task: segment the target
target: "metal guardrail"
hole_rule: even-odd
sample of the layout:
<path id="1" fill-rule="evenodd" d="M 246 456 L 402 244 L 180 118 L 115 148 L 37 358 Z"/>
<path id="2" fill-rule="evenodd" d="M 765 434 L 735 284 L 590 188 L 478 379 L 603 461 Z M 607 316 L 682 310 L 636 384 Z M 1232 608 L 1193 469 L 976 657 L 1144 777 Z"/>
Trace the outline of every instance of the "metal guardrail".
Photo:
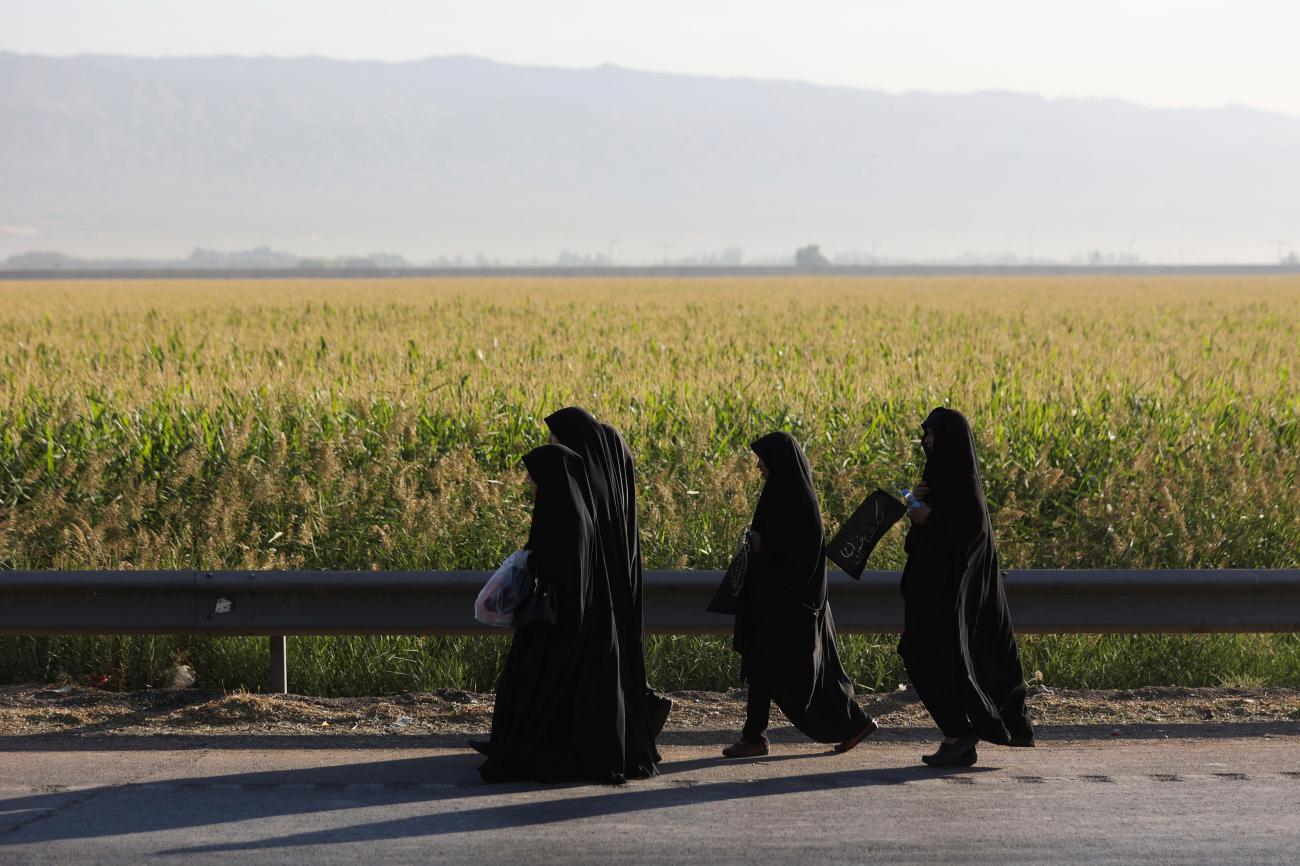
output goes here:
<path id="1" fill-rule="evenodd" d="M 65 572 L 0 572 L 0 635 L 73 634 L 134 634 L 263 635 L 272 637 L 272 688 L 286 690 L 284 635 L 427 634 L 502 634 L 473 620 L 472 602 L 491 572 L 331 572 L 169 571 Z M 1300 632 L 1300 570 L 1167 570 L 1013 570 L 1005 573 L 1005 586 L 1018 633 Z M 650 571 L 645 577 L 645 625 L 651 633 L 700 634 L 729 633 L 733 620 L 704 610 L 723 573 L 714 571 Z M 898 572 L 868 571 L 858 583 L 838 571 L 830 571 L 830 595 L 837 629 L 842 633 L 898 632 L 903 625 Z"/>

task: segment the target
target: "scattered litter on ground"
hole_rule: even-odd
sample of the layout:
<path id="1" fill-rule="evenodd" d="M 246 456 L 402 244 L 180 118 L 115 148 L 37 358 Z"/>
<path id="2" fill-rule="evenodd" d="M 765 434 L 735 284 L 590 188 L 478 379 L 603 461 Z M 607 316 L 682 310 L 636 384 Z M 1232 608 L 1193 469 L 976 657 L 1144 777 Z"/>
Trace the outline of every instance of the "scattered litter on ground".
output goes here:
<path id="1" fill-rule="evenodd" d="M 169 673 L 170 683 L 170 687 L 174 689 L 186 689 L 192 687 L 196 681 L 196 676 L 192 667 L 188 665 L 180 664 L 170 669 Z"/>

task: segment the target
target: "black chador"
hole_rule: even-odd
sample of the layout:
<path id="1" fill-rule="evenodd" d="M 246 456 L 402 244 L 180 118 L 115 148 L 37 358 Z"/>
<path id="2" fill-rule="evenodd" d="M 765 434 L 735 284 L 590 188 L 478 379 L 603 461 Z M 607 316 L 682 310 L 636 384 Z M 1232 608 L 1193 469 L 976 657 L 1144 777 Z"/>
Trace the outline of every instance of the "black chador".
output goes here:
<path id="1" fill-rule="evenodd" d="M 663 714 L 655 715 L 668 702 L 651 692 L 646 684 L 643 642 L 642 575 L 636 507 L 634 470 L 630 451 L 620 434 L 612 426 L 598 422 L 589 412 L 575 406 L 553 413 L 544 420 L 557 441 L 582 457 L 590 496 L 587 503 L 593 518 L 600 550 L 600 567 L 607 576 L 612 598 L 620 654 L 625 714 L 626 776 L 641 779 L 655 774 L 660 757 L 655 746 L 655 727 L 663 725 Z"/>
<path id="2" fill-rule="evenodd" d="M 912 526 L 906 539 L 907 560 L 900 585 L 905 605 L 905 622 L 899 650 L 914 688 L 947 738 L 979 738 L 995 744 L 1032 746 L 1034 737 L 1025 709 L 1026 687 L 1001 575 L 971 429 L 963 415 L 953 409 L 937 408 L 923 422 L 923 433 L 932 435 L 922 480 L 928 489 L 923 502 L 931 509 L 924 523 Z"/>
<path id="3" fill-rule="evenodd" d="M 751 448 L 766 467 L 768 475 L 750 525 L 760 536 L 758 551 L 752 554 L 735 626 L 734 647 L 742 656 L 741 677 L 748 683 L 750 698 L 742 744 L 764 742 L 769 700 L 774 702 L 793 724 L 812 739 L 824 743 L 852 741 L 875 727 L 853 699 L 853 688 L 844 671 L 837 651 L 835 626 L 827 596 L 823 524 L 808 462 L 797 442 L 786 432 L 773 432 L 752 443 Z"/>
<path id="4" fill-rule="evenodd" d="M 616 618 L 619 622 L 621 646 L 627 645 L 624 654 L 632 666 L 629 686 L 639 683 L 643 686 L 643 699 L 649 715 L 652 741 L 661 732 L 672 706 L 672 700 L 658 694 L 649 686 L 644 659 L 643 632 L 644 628 L 643 567 L 636 493 L 636 473 L 633 455 L 622 434 L 610 424 L 602 422 L 601 426 L 608 451 L 613 459 L 611 471 L 611 487 L 616 505 L 622 509 L 627 550 L 628 605 L 620 610 L 616 605 Z"/>
<path id="5" fill-rule="evenodd" d="M 624 726 L 619 656 L 608 584 L 598 566 L 600 546 L 586 504 L 586 482 L 580 457 L 568 448 L 552 444 L 533 449 L 523 461 L 537 488 L 528 543 L 530 571 L 554 588 L 560 605 L 556 625 L 529 625 L 517 628 L 497 689 L 488 759 L 479 770 L 486 781 L 529 779 L 544 781 L 584 780 L 618 784 L 625 779 Z"/>

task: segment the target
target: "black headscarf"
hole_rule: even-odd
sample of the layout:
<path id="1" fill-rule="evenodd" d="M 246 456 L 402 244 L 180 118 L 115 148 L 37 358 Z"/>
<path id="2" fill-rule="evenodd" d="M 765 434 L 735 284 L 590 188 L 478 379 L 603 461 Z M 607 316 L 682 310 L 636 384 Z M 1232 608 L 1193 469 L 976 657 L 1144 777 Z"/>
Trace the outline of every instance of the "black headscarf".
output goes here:
<path id="1" fill-rule="evenodd" d="M 624 780 L 624 726 L 618 650 L 608 588 L 598 568 L 599 546 L 586 502 L 586 482 L 580 457 L 568 448 L 550 443 L 528 452 L 523 461 L 537 488 L 528 543 L 530 572 L 554 587 L 560 605 L 556 626 L 533 625 L 517 628 L 498 687 L 492 727 L 491 756 L 479 770 L 486 780 L 587 780 L 614 783 Z"/>
<path id="2" fill-rule="evenodd" d="M 560 620 L 569 623 L 580 622 L 595 593 L 593 574 L 597 564 L 592 521 L 585 502 L 585 477 L 582 457 L 563 445 L 545 445 L 527 453 L 522 462 L 537 487 L 527 545 L 536 575 L 556 587 L 562 606 Z"/>
<path id="3" fill-rule="evenodd" d="M 933 508 L 940 508 L 950 520 L 950 543 L 970 544 L 985 536 L 991 549 L 993 541 L 986 500 L 978 463 L 973 432 L 965 417 L 956 410 L 940 407 L 931 411 L 922 424 L 922 431 L 934 434 L 934 446 L 925 447 L 927 459 L 921 478 L 931 488 L 926 501 Z"/>
<path id="4" fill-rule="evenodd" d="M 751 557 L 732 645 L 742 655 L 741 676 L 754 688 L 767 693 L 794 725 L 818 742 L 840 742 L 859 732 L 866 719 L 853 700 L 853 688 L 840 663 L 832 614 L 827 598 L 823 524 L 809 464 L 797 441 L 787 432 L 773 432 L 753 442 L 750 447 L 769 471 L 750 525 L 760 534 L 760 549 Z"/>
<path id="5" fill-rule="evenodd" d="M 642 589 L 641 585 L 642 569 L 636 494 L 636 479 L 634 459 L 630 449 L 621 433 L 609 423 L 600 423 L 605 449 L 611 460 L 609 481 L 610 485 L 611 508 L 615 515 L 621 514 L 623 518 L 623 537 L 630 596 L 637 614 L 637 636 L 639 640 L 641 628 Z"/>
<path id="6" fill-rule="evenodd" d="M 923 433 L 933 433 L 933 446 L 926 447 L 927 461 L 921 477 L 930 489 L 925 501 L 932 509 L 926 523 L 912 527 L 908 536 L 908 556 L 902 587 L 907 609 L 905 630 L 899 645 L 910 675 L 923 699 L 939 708 L 936 719 L 954 712 L 962 712 L 982 738 L 995 743 L 1008 743 L 1012 736 L 1032 738 L 1024 708 L 1025 686 L 970 425 L 959 411 L 941 407 L 932 411 L 922 424 Z"/>
<path id="7" fill-rule="evenodd" d="M 642 631 L 641 569 L 632 456 L 621 435 L 611 425 L 603 424 L 581 407 L 566 407 L 544 418 L 555 439 L 581 456 L 589 491 L 588 506 L 592 515 L 600 547 L 600 571 L 606 575 L 617 628 L 625 706 L 627 775 L 635 779 L 656 774 L 659 758 L 650 729 Z"/>
<path id="8" fill-rule="evenodd" d="M 616 598 L 620 596 L 640 598 L 639 549 L 632 456 L 622 436 L 611 425 L 603 424 L 581 407 L 566 407 L 546 417 L 545 422 L 557 441 L 577 453 L 582 459 L 590 493 L 588 504 L 600 536 L 602 552 Z"/>
<path id="9" fill-rule="evenodd" d="M 769 560 L 782 563 L 780 588 L 800 603 L 819 609 L 825 600 L 824 549 L 824 527 L 808 461 L 797 441 L 788 433 L 778 430 L 752 442 L 750 447 L 768 469 L 768 474 L 750 525 L 760 533 L 762 555 Z"/>
<path id="10" fill-rule="evenodd" d="M 582 458 L 584 470 L 590 489 L 593 516 L 598 520 L 609 517 L 614 507 L 611 483 L 615 457 L 610 451 L 600 422 L 586 410 L 579 407 L 567 407 L 551 414 L 543 420 L 558 442 L 576 453 Z M 598 527 L 603 535 L 608 529 Z"/>

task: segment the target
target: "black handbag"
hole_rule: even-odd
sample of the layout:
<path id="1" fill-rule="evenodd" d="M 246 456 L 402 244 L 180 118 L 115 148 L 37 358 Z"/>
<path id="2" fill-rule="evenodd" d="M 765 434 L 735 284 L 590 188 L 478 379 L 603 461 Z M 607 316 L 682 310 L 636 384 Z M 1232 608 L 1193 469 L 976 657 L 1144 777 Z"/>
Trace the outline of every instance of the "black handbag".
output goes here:
<path id="1" fill-rule="evenodd" d="M 531 625 L 556 626 L 558 619 L 558 600 L 554 587 L 539 577 L 534 576 L 531 589 L 520 601 L 514 609 L 512 624 L 515 629 Z"/>
<path id="2" fill-rule="evenodd" d="M 740 600 L 749 571 L 751 551 L 750 542 L 750 533 L 748 528 L 743 535 L 721 582 L 712 599 L 706 607 L 707 611 L 727 615 L 736 615 L 740 609 Z"/>
<path id="3" fill-rule="evenodd" d="M 828 558 L 855 579 L 860 579 L 868 557 L 882 537 L 906 512 L 906 506 L 888 493 L 878 488 L 866 498 L 827 545 L 826 554 Z"/>

